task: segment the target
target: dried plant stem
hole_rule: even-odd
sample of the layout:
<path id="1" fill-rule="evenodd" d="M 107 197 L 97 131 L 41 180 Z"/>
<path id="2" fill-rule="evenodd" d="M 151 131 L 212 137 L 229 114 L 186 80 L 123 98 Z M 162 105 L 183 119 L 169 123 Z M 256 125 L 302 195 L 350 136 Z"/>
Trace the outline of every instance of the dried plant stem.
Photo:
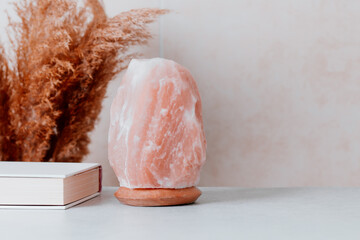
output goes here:
<path id="1" fill-rule="evenodd" d="M 88 134 L 92 131 L 101 109 L 101 102 L 105 95 L 108 83 L 120 71 L 125 68 L 132 55 L 127 54 L 129 47 L 134 45 L 145 44 L 151 36 L 145 25 L 152 22 L 167 10 L 151 9 L 140 9 L 122 13 L 112 18 L 107 18 L 103 8 L 98 0 L 88 0 L 82 5 L 72 0 L 24 0 L 15 5 L 16 14 L 21 18 L 18 22 L 10 21 L 11 41 L 15 57 L 12 61 L 14 68 L 10 68 L 2 51 L 0 61 L 0 104 L 0 124 L 0 160 L 35 161 L 67 161 L 76 162 L 81 161 L 84 155 L 88 153 L 88 145 L 90 141 Z"/>
<path id="2" fill-rule="evenodd" d="M 6 58 L 5 60 L 4 50 L 0 47 L 0 161 L 9 161 L 13 160 L 16 156 L 16 152 L 11 151 L 16 148 L 12 138 L 13 134 L 8 126 L 10 125 L 9 118 L 9 91 L 10 93 L 9 84 L 9 70 Z"/>

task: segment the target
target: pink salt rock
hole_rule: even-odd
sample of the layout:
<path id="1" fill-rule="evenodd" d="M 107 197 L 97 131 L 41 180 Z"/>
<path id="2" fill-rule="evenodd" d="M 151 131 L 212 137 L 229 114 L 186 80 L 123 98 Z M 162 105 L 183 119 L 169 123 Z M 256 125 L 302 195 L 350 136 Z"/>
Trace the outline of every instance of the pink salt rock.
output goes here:
<path id="1" fill-rule="evenodd" d="M 206 154 L 206 141 L 203 128 L 201 100 L 196 83 L 187 69 L 173 61 L 160 58 L 132 60 L 123 79 L 111 106 L 108 153 L 110 163 L 122 187 L 132 188 L 183 188 L 195 186 L 199 180 L 201 168 L 205 162 Z"/>

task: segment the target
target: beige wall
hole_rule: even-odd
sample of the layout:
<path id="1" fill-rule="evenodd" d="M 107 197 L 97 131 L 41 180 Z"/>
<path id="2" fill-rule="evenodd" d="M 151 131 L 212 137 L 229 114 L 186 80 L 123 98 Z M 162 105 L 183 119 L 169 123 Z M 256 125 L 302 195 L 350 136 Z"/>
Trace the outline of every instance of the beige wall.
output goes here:
<path id="1" fill-rule="evenodd" d="M 204 106 L 204 123 L 208 142 L 207 163 L 202 171 L 201 186 L 218 186 L 222 185 L 256 187 L 289 186 L 360 185 L 360 31 L 358 27 L 360 20 L 360 1 L 314 1 L 250 0 L 232 1 L 209 0 L 205 1 L 181 0 L 148 1 L 144 0 L 118 3 L 114 1 L 104 1 L 111 14 L 133 7 L 162 7 L 174 10 L 171 14 L 162 18 L 160 24 L 153 24 L 155 38 L 145 50 L 145 57 L 162 56 L 176 61 L 185 66 L 191 71 L 198 83 Z M 116 185 L 116 180 L 108 166 L 106 152 L 106 141 L 109 116 L 109 106 L 120 80 L 116 79 L 110 87 L 99 124 L 93 134 L 93 141 L 88 161 L 102 162 L 105 169 L 105 184 Z"/>
<path id="2" fill-rule="evenodd" d="M 141 7 L 164 7 L 174 11 L 152 26 L 155 36 L 147 48 L 141 48 L 146 58 L 161 56 L 175 60 L 189 69 L 197 81 L 203 101 L 204 121 L 208 143 L 207 162 L 202 172 L 201 186 L 234 186 L 257 187 L 288 186 L 360 186 L 360 27 L 360 2 L 355 0 L 304 1 L 264 0 L 152 0 L 137 0 L 117 1 L 105 0 L 105 5 L 110 15 L 125 10 Z M 107 161 L 107 134 L 109 122 L 109 106 L 121 79 L 120 77 L 110 84 L 98 125 L 92 135 L 91 154 L 86 158 L 86 162 L 101 162 L 104 168 L 104 185 L 117 185 L 117 181 Z"/>

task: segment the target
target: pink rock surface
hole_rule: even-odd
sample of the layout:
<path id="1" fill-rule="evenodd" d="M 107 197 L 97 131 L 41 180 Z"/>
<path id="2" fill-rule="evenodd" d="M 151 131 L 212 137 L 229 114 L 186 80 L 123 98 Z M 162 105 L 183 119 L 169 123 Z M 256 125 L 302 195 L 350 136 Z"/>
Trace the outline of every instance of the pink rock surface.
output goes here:
<path id="1" fill-rule="evenodd" d="M 187 69 L 170 60 L 156 58 L 154 59 L 132 60 L 123 79 L 111 106 L 108 153 L 110 163 L 118 178 L 120 186 L 130 188 L 182 188 L 194 186 L 199 182 L 200 170 L 205 161 L 206 155 L 206 142 L 203 129 L 201 100 L 196 83 Z"/>

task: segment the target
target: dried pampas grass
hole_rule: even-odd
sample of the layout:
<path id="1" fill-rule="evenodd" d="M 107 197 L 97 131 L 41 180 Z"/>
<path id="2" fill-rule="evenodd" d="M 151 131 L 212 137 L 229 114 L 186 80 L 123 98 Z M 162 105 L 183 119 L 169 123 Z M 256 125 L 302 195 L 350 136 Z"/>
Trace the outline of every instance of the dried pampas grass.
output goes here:
<path id="1" fill-rule="evenodd" d="M 70 0 L 23 0 L 14 6 L 20 21 L 10 20 L 9 26 L 10 32 L 10 41 L 13 51 L 7 59 L 2 47 L 0 51 L 0 161 L 46 161 L 79 162 L 88 152 L 89 132 L 93 130 L 95 122 L 101 110 L 101 102 L 104 97 L 108 83 L 119 72 L 125 68 L 133 55 L 127 53 L 130 47 L 134 45 L 145 44 L 151 36 L 145 25 L 152 22 L 160 15 L 166 13 L 166 10 L 154 9 L 140 9 L 124 12 L 112 18 L 107 17 L 102 6 L 98 0 L 88 0 L 83 4 Z"/>

